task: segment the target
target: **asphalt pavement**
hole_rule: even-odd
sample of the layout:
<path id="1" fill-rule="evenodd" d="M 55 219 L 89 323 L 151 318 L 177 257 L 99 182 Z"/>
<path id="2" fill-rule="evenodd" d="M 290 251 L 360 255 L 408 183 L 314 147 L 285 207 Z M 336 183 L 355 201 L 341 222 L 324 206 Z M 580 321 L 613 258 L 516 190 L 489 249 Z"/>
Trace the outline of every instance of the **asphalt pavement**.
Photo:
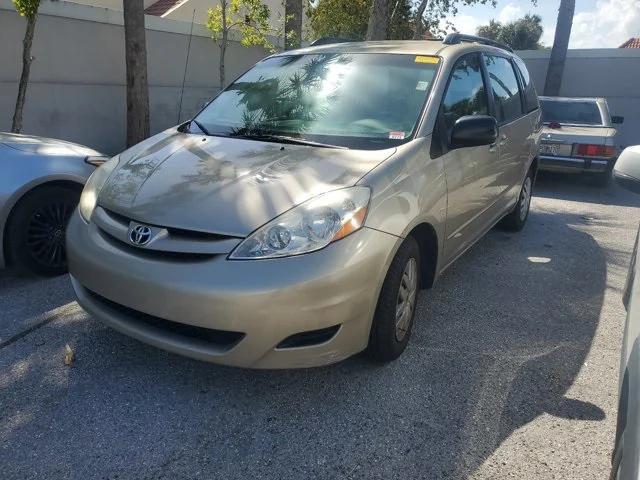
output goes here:
<path id="1" fill-rule="evenodd" d="M 451 267 L 432 290 L 420 294 L 414 335 L 404 356 L 387 366 L 372 365 L 359 355 L 331 367 L 288 371 L 254 371 L 223 367 L 190 360 L 145 345 L 102 326 L 75 305 L 67 277 L 43 280 L 21 277 L 11 272 L 0 272 L 0 477 L 4 479 L 361 479 L 607 479 L 615 426 L 619 353 L 624 315 L 621 294 L 640 214 L 640 198 L 613 186 L 603 190 L 577 178 L 545 175 L 539 182 L 529 222 L 523 231 L 516 234 L 493 230 Z M 66 343 L 76 351 L 72 366 L 63 363 Z"/>

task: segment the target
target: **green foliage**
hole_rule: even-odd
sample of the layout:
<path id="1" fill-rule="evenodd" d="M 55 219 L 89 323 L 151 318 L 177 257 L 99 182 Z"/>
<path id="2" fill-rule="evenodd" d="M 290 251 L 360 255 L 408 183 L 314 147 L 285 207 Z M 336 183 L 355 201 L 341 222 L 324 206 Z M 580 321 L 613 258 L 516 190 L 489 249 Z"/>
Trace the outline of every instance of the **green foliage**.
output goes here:
<path id="1" fill-rule="evenodd" d="M 309 7 L 308 14 L 313 35 L 315 38 L 326 37 L 339 37 L 357 40 L 364 40 L 367 31 L 368 21 L 372 0 L 318 0 L 315 5 Z M 391 0 L 389 4 L 389 14 L 388 39 L 411 39 L 413 34 L 413 0 Z"/>
<path id="2" fill-rule="evenodd" d="M 508 23 L 503 24 L 492 19 L 488 25 L 479 27 L 477 30 L 478 35 L 498 41 L 507 45 L 516 50 L 523 50 L 538 49 L 542 48 L 539 42 L 543 33 L 542 20 L 540 16 L 528 14 L 522 18 Z"/>
<path id="3" fill-rule="evenodd" d="M 255 46 L 262 46 L 269 50 L 275 49 L 266 36 L 270 33 L 269 19 L 270 15 L 269 8 L 259 0 L 228 0 L 208 11 L 207 27 L 212 33 L 212 37 L 218 42 L 227 41 L 229 31 L 234 30 L 240 33 L 240 42 L 244 47 Z"/>
<path id="4" fill-rule="evenodd" d="M 17 13 L 29 19 L 33 19 L 36 15 L 40 4 L 40 0 L 12 0 L 14 6 Z"/>
<path id="5" fill-rule="evenodd" d="M 357 40 L 363 40 L 366 34 L 369 12 L 372 0 L 319 0 L 315 6 L 309 9 L 309 16 L 311 28 L 314 36 L 318 38 L 323 37 L 342 37 Z"/>

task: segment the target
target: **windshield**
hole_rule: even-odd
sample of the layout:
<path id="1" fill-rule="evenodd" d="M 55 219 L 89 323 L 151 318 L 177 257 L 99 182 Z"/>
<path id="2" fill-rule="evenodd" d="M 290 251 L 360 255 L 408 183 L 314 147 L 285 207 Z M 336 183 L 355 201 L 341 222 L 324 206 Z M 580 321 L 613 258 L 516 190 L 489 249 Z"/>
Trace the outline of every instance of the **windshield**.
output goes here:
<path id="1" fill-rule="evenodd" d="M 309 55 L 288 55 L 269 58 L 260 62 L 217 96 L 195 119 L 201 125 L 212 135 L 241 136 L 281 135 L 350 148 L 378 149 L 391 147 L 406 141 L 412 136 L 435 75 L 438 57 L 390 54 L 347 54 L 325 53 Z"/>
<path id="2" fill-rule="evenodd" d="M 544 123 L 550 123 L 554 122 L 562 124 L 583 125 L 602 125 L 603 123 L 597 103 L 593 101 L 568 101 L 540 100 L 543 119 Z"/>

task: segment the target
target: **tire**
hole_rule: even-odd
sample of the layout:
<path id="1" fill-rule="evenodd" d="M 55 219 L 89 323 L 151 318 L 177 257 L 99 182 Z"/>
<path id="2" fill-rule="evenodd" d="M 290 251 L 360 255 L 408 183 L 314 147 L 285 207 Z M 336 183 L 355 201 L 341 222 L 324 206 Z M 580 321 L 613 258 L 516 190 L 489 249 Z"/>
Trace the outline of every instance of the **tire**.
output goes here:
<path id="1" fill-rule="evenodd" d="M 390 266 L 380 293 L 371 329 L 368 347 L 366 353 L 369 358 L 377 362 L 389 362 L 398 358 L 403 352 L 408 344 L 415 316 L 415 309 L 420 276 L 420 251 L 416 240 L 412 237 L 407 237 L 396 254 Z M 402 292 L 405 292 L 405 300 L 400 319 L 396 314 L 401 301 Z"/>
<path id="2" fill-rule="evenodd" d="M 65 242 L 65 232 L 68 221 L 78 203 L 80 192 L 71 188 L 51 185 L 39 187 L 22 197 L 12 211 L 6 231 L 5 246 L 10 264 L 21 270 L 38 275 L 53 276 L 65 273 L 67 269 Z"/>
<path id="3" fill-rule="evenodd" d="M 530 169 L 523 183 L 517 203 L 513 211 L 503 218 L 499 226 L 504 230 L 517 232 L 523 229 L 529 214 L 531 198 L 533 193 L 534 173 L 532 169 Z"/>

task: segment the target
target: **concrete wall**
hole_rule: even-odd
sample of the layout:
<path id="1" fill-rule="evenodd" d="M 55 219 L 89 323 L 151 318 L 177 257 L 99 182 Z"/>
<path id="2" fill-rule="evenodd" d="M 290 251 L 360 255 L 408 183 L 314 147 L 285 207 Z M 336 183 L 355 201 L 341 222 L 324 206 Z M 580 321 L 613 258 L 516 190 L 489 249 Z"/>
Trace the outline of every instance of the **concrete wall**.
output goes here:
<path id="1" fill-rule="evenodd" d="M 117 153 L 125 147 L 125 73 L 123 21 L 121 12 L 63 2 L 46 2 L 41 5 L 32 52 L 34 57 L 24 114 L 24 133 L 54 137 L 81 143 L 109 154 Z M 148 69 L 150 90 L 151 130 L 155 133 L 178 123 L 178 110 L 191 24 L 147 16 Z M 0 0 L 0 121 L 0 131 L 10 130 L 21 67 L 21 48 L 26 22 L 14 12 L 11 0 Z M 188 118 L 219 90 L 219 50 L 203 26 L 196 25 L 194 29 L 184 92 L 181 120 Z M 261 48 L 245 48 L 233 41 L 226 57 L 227 79 L 231 80 L 268 54 Z"/>
<path id="2" fill-rule="evenodd" d="M 570 50 L 567 57 L 560 95 L 562 96 L 593 97 L 605 97 L 608 102 L 611 114 L 625 116 L 624 124 L 615 126 L 618 131 L 617 144 L 621 146 L 640 144 L 640 49 L 585 49 L 583 50 Z M 539 93 L 543 92 L 550 51 L 522 51 L 518 53 L 527 65 Z"/>

